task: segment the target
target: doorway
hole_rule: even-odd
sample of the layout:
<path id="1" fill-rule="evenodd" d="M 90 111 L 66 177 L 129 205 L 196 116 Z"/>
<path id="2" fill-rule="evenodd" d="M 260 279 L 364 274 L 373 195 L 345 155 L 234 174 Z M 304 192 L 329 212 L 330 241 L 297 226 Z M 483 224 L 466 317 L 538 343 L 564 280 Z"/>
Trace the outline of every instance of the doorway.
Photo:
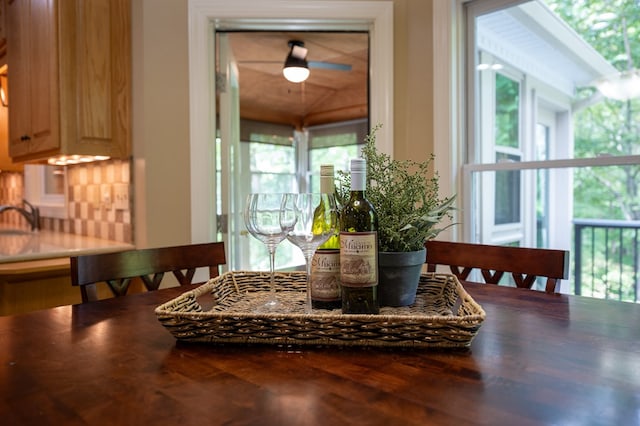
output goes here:
<path id="1" fill-rule="evenodd" d="M 370 77 L 369 106 L 370 122 L 385 123 L 383 135 L 379 138 L 381 151 L 392 153 L 393 115 L 393 29 L 393 2 L 365 2 L 353 1 L 341 2 L 338 6 L 316 1 L 284 1 L 274 5 L 267 5 L 259 1 L 240 1 L 232 3 L 214 0 L 206 2 L 189 2 L 190 41 L 189 48 L 191 131 L 191 193 L 192 241 L 216 238 L 218 225 L 215 219 L 217 205 L 216 196 L 211 190 L 212 182 L 217 186 L 215 166 L 215 147 L 217 107 L 215 103 L 215 74 L 212 69 L 217 52 L 215 44 L 215 34 L 220 31 L 239 30 L 319 31 L 368 31 L 370 43 L 369 72 Z M 228 205 L 229 212 L 237 211 L 238 206 Z M 230 260 L 233 255 L 233 247 L 228 250 Z"/>
<path id="2" fill-rule="evenodd" d="M 216 142 L 217 174 L 217 197 L 218 239 L 224 240 L 229 248 L 228 262 L 243 270 L 260 270 L 268 268 L 264 247 L 245 232 L 241 211 L 247 194 L 257 192 L 300 192 L 318 190 L 320 164 L 332 164 L 338 170 L 345 170 L 349 159 L 357 156 L 370 126 L 368 118 L 368 63 L 369 51 L 368 32 L 360 31 L 287 32 L 279 31 L 220 31 L 216 33 L 217 65 L 218 138 Z M 283 64 L 292 44 L 305 47 L 310 74 L 303 82 L 290 82 L 282 75 Z M 277 249 L 277 268 L 294 268 L 305 263 L 300 251 L 285 240 Z"/>

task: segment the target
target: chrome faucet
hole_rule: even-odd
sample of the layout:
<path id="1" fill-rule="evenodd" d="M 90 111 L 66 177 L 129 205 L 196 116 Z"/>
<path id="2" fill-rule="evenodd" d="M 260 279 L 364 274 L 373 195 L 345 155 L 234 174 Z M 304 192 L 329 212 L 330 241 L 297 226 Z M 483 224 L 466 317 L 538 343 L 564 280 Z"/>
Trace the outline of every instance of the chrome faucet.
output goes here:
<path id="1" fill-rule="evenodd" d="M 0 206 L 0 213 L 10 210 L 14 210 L 21 214 L 27 221 L 30 224 L 32 232 L 40 229 L 40 218 L 39 209 L 23 199 L 24 208 L 16 206 L 8 205 Z"/>

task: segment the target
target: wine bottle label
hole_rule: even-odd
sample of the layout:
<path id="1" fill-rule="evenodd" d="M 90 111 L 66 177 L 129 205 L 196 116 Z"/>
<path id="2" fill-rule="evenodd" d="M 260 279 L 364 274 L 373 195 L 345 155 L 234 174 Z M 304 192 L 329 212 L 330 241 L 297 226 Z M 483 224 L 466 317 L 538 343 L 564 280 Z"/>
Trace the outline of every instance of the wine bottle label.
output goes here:
<path id="1" fill-rule="evenodd" d="M 355 287 L 370 287 L 378 285 L 378 278 L 377 257 L 378 253 L 377 246 L 377 232 L 340 232 L 340 255 L 341 281 L 344 286 Z"/>
<path id="2" fill-rule="evenodd" d="M 313 300 L 324 301 L 335 301 L 340 299 L 340 250 L 336 249 L 325 249 L 316 251 L 312 259 L 311 270 L 311 296 Z"/>

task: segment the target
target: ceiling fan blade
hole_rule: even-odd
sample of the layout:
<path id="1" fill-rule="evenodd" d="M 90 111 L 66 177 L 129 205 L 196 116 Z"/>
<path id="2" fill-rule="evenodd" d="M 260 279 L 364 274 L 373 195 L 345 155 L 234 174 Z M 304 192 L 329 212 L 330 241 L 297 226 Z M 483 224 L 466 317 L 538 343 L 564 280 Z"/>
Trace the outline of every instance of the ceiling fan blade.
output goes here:
<path id="1" fill-rule="evenodd" d="M 346 64 L 317 61 L 308 61 L 309 68 L 314 68 L 334 70 L 343 71 L 350 71 L 353 66 Z M 239 61 L 240 64 L 247 64 L 245 65 L 254 64 L 282 64 L 282 61 L 271 61 L 255 60 L 257 61 L 250 60 L 245 61 Z"/>
<path id="2" fill-rule="evenodd" d="M 345 71 L 351 71 L 352 67 L 351 65 L 345 64 L 327 62 L 315 61 L 308 61 L 309 68 L 318 68 L 334 70 Z"/>
<path id="3" fill-rule="evenodd" d="M 258 60 L 242 60 L 237 62 L 240 64 L 281 64 L 284 62 L 282 61 L 276 61 Z"/>
<path id="4" fill-rule="evenodd" d="M 308 68 L 316 68 L 330 70 L 347 71 L 351 71 L 352 66 L 348 64 L 335 63 L 323 61 L 307 61 L 306 58 L 309 50 L 304 47 L 304 42 L 297 40 L 290 40 L 288 43 L 290 50 L 288 56 L 286 57 L 285 64 L 291 61 L 304 62 Z M 249 60 L 245 61 L 240 61 L 241 64 L 262 64 L 279 63 L 281 62 L 269 61 L 258 61 Z M 296 65 L 300 67 L 305 65 Z M 295 57 L 295 60 L 291 59 Z"/>

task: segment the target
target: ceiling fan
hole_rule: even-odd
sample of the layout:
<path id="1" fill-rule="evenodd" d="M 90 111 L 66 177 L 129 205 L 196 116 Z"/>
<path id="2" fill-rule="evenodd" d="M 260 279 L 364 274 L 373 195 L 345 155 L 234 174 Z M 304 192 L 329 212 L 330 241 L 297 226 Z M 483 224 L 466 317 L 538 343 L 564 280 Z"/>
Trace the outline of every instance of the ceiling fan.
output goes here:
<path id="1" fill-rule="evenodd" d="M 307 79 L 310 73 L 309 68 L 318 68 L 340 70 L 347 71 L 351 70 L 351 66 L 347 64 L 340 64 L 327 62 L 307 61 L 306 56 L 307 58 L 308 49 L 304 47 L 304 42 L 297 40 L 290 40 L 288 43 L 290 50 L 285 62 L 283 70 L 283 74 L 286 79 L 292 82 L 297 83 L 301 82 Z"/>
<path id="2" fill-rule="evenodd" d="M 290 49 L 284 63 L 283 74 L 287 80 L 296 83 L 302 82 L 307 79 L 310 73 L 309 68 L 315 68 L 342 71 L 351 71 L 352 65 L 322 61 L 308 61 L 307 58 L 308 49 L 304 47 L 304 42 L 299 40 L 289 40 L 288 45 Z M 244 61 L 244 63 L 276 63 L 273 61 Z"/>
<path id="3" fill-rule="evenodd" d="M 353 68 L 348 64 L 335 63 L 323 61 L 306 61 L 306 57 L 308 52 L 308 49 L 304 47 L 304 42 L 297 40 L 291 40 L 287 43 L 290 48 L 289 56 L 287 57 L 292 56 L 296 58 L 301 59 L 307 62 L 309 68 L 316 68 L 337 70 L 344 71 L 349 71 Z"/>

